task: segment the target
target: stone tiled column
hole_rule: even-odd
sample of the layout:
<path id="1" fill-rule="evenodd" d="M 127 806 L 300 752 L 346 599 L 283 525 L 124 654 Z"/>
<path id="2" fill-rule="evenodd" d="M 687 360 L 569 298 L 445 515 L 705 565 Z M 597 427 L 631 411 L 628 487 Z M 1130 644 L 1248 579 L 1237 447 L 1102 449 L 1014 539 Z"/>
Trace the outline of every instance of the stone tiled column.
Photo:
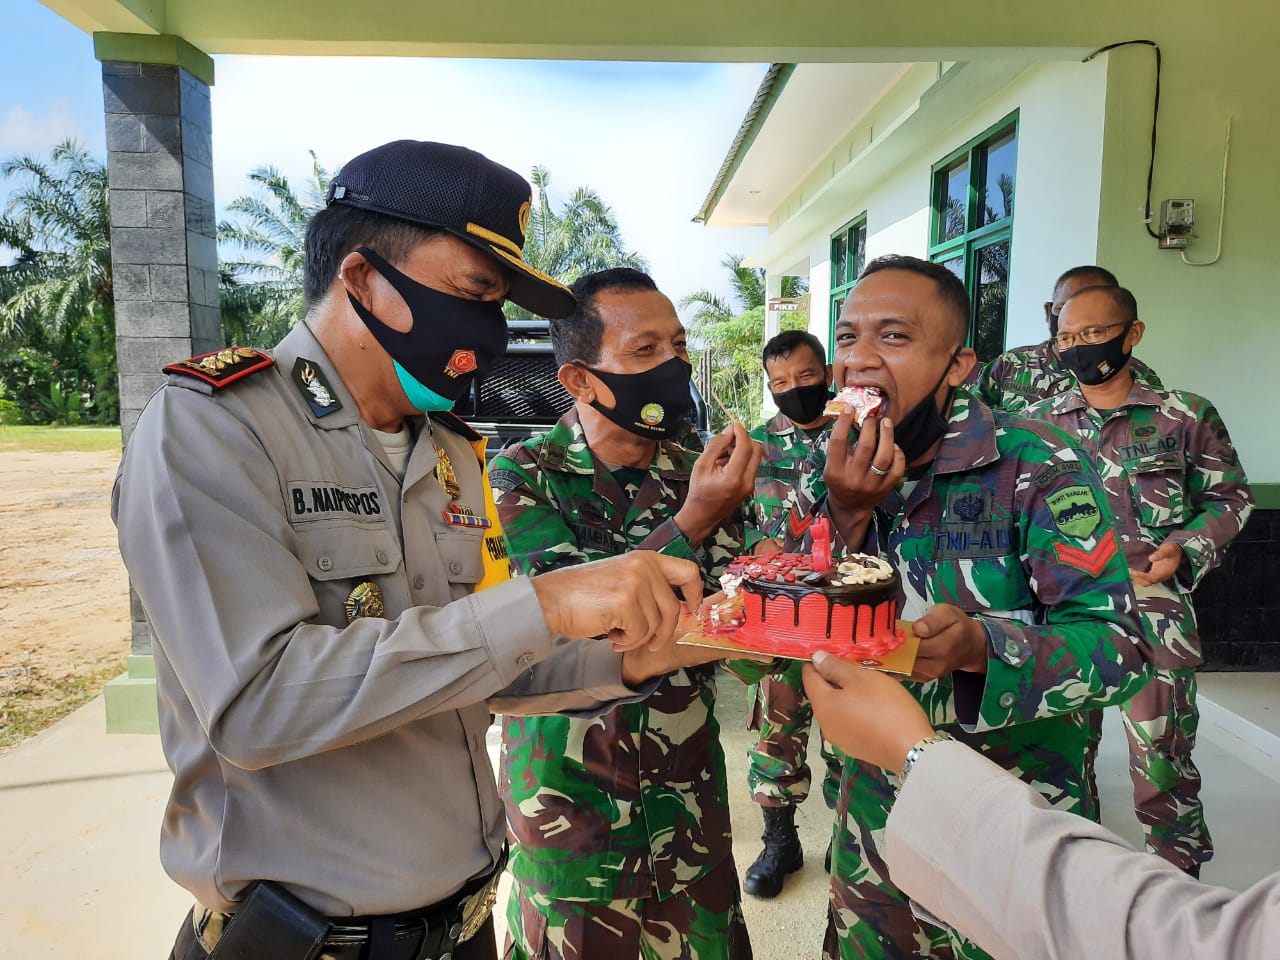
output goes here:
<path id="1" fill-rule="evenodd" d="M 221 348 L 212 163 L 210 90 L 213 74 L 212 60 L 179 38 L 97 34 L 94 47 L 102 66 L 110 204 L 111 245 L 122 431 L 126 445 L 146 401 L 166 379 L 160 368 L 172 361 Z M 131 733 L 156 728 L 155 690 L 150 630 L 136 595 L 130 590 L 132 635 L 128 673 L 107 685 L 108 730 Z"/>

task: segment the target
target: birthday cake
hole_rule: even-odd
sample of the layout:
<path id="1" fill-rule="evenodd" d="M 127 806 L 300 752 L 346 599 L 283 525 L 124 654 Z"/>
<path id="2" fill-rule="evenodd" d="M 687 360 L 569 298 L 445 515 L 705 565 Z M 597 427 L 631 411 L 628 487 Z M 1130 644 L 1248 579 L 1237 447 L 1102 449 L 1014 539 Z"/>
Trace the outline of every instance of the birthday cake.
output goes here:
<path id="1" fill-rule="evenodd" d="M 866 659 L 881 657 L 898 648 L 904 639 L 897 625 L 899 577 L 890 564 L 882 558 L 857 553 L 833 559 L 822 535 L 825 521 L 815 521 L 819 535 L 814 553 L 778 553 L 737 558 L 721 578 L 726 600 L 711 610 L 709 628 L 714 632 L 732 634 L 734 641 L 755 651 L 806 659 L 819 649 L 849 658 Z"/>

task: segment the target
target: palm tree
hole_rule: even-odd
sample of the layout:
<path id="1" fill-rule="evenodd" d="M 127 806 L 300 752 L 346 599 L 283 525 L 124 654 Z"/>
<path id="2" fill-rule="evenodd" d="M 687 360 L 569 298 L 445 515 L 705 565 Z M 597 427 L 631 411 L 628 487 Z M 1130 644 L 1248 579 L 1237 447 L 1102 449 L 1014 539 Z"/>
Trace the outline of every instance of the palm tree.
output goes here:
<path id="1" fill-rule="evenodd" d="M 249 173 L 249 180 L 261 189 L 256 193 L 235 198 L 226 209 L 237 218 L 218 223 L 218 241 L 240 252 L 239 259 L 220 259 L 220 299 L 224 336 L 231 342 L 272 346 L 302 316 L 302 297 L 305 256 L 304 241 L 307 222 L 323 207 L 332 173 L 321 165 L 313 150 L 311 172 L 299 197 L 286 176 L 273 166 L 263 166 Z"/>
<path id="2" fill-rule="evenodd" d="M 698 290 L 681 299 L 679 305 L 681 309 L 694 308 L 692 319 L 695 328 L 704 323 L 726 320 L 742 312 L 764 306 L 766 302 L 766 271 L 761 268 L 751 268 L 743 265 L 744 256 L 740 254 L 727 254 L 721 264 L 730 273 L 729 282 L 738 307 L 737 314 L 725 299 L 707 290 Z M 794 298 L 802 296 L 807 292 L 807 278 L 795 276 L 782 276 L 781 281 L 781 297 Z"/>
<path id="3" fill-rule="evenodd" d="M 648 270 L 647 260 L 637 252 L 625 250 L 615 212 L 592 187 L 582 185 L 572 192 L 559 211 L 553 209 L 550 199 L 551 176 L 546 167 L 534 166 L 530 177 L 535 195 L 524 247 L 524 259 L 539 270 L 569 285 L 585 273 L 616 267 L 630 267 L 640 270 Z M 516 305 L 507 303 L 507 316 L 511 319 L 527 318 L 531 314 Z"/>
<path id="4" fill-rule="evenodd" d="M 0 275 L 0 387 L 7 398 L 20 404 L 23 417 L 34 422 L 91 420 L 112 424 L 118 417 L 107 168 L 71 138 L 55 145 L 47 162 L 31 155 L 14 156 L 0 163 L 0 176 L 19 179 L 22 183 L 9 197 L 0 222 L 0 244 L 17 252 L 17 259 Z"/>
<path id="5" fill-rule="evenodd" d="M 13 157 L 0 163 L 0 176 L 24 178 L 26 182 L 10 195 L 0 223 L 0 243 L 17 251 L 20 256 L 9 272 L 7 296 L 0 305 L 0 337 L 54 343 L 77 334 L 95 311 L 110 311 L 113 305 L 107 177 L 107 169 L 75 141 L 67 139 L 54 146 L 48 163 L 30 155 Z"/>
<path id="6" fill-rule="evenodd" d="M 699 290 L 682 298 L 679 303 L 681 309 L 692 309 L 690 329 L 702 348 L 693 353 L 711 352 L 711 381 L 701 385 L 712 392 L 711 419 L 713 428 L 722 428 L 728 421 L 721 404 L 736 418 L 750 424 L 759 416 L 763 395 L 763 372 L 760 365 L 763 342 L 766 295 L 766 273 L 763 269 L 745 267 L 742 254 L 728 254 L 721 263 L 729 273 L 729 282 L 737 308 L 723 297 L 708 290 Z M 781 296 L 789 298 L 802 297 L 807 291 L 807 278 L 784 275 L 781 284 Z M 802 329 L 807 327 L 808 315 L 806 310 L 784 314 L 781 319 L 781 329 Z"/>

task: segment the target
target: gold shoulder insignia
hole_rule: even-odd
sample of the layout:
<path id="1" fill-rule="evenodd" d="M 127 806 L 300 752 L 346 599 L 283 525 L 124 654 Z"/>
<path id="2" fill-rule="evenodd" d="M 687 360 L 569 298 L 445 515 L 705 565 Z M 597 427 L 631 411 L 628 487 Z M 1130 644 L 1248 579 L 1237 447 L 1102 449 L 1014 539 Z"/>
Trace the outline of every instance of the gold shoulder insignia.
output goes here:
<path id="1" fill-rule="evenodd" d="M 172 374 L 180 374 L 200 379 L 218 389 L 254 373 L 274 365 L 274 359 L 262 352 L 251 348 L 233 346 L 164 366 L 163 371 Z"/>

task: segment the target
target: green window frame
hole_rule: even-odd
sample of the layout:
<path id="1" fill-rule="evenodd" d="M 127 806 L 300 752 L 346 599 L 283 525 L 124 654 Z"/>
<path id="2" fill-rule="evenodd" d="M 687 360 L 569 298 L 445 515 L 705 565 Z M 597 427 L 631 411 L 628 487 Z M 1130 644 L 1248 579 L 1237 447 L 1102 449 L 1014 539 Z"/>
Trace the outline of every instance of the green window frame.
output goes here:
<path id="1" fill-rule="evenodd" d="M 931 169 L 931 216 L 928 251 L 930 260 L 946 265 L 964 282 L 972 302 L 968 341 L 982 363 L 999 355 L 1006 347 L 1008 281 L 1012 249 L 1018 131 L 1017 109 L 933 165 Z"/>
<path id="2" fill-rule="evenodd" d="M 866 261 L 867 215 L 865 211 L 832 234 L 830 239 L 831 275 L 829 306 L 828 357 L 834 355 L 834 330 L 844 301 L 855 285 Z"/>

